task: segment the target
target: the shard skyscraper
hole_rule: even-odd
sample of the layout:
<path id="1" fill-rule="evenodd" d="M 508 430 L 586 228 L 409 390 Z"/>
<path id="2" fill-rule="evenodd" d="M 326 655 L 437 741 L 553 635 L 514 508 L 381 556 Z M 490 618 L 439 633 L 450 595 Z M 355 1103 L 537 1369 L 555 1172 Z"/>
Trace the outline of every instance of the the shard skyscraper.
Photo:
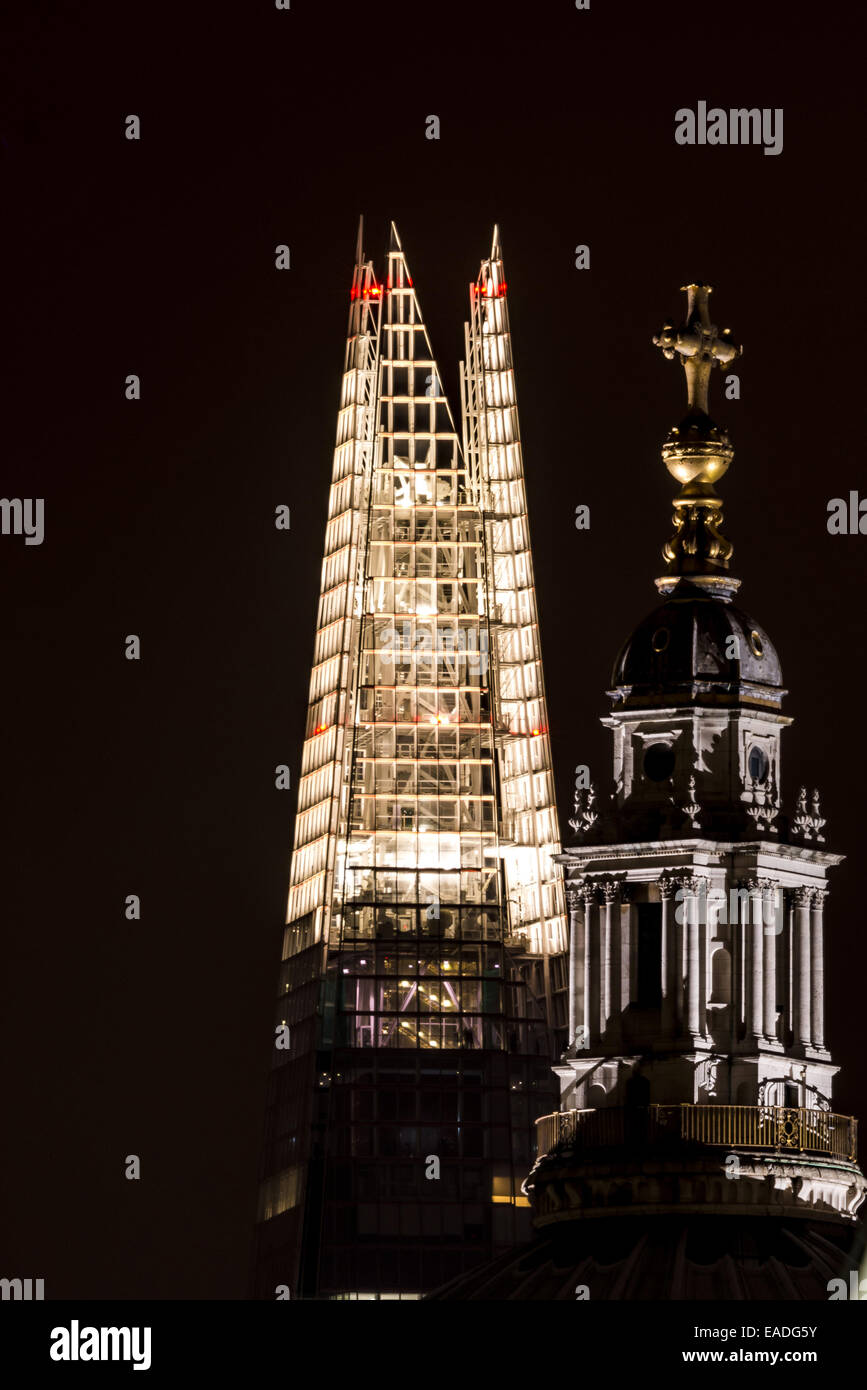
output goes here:
<path id="1" fill-rule="evenodd" d="M 278 997 L 256 1244 L 254 1297 L 415 1298 L 521 1238 L 528 1209 L 519 1185 L 531 1159 L 532 1123 L 550 1103 L 550 1064 L 565 1043 L 566 928 L 558 830 L 504 276 L 498 236 L 470 292 L 459 438 L 397 231 L 392 224 L 385 276 L 378 279 L 359 239 L 352 287 Z"/>

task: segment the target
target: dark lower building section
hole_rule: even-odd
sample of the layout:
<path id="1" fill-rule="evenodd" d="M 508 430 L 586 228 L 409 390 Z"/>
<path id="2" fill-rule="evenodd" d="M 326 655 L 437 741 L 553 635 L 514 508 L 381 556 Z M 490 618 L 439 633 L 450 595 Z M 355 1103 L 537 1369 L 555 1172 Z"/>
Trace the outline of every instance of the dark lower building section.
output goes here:
<path id="1" fill-rule="evenodd" d="M 336 1054 L 337 1070 L 329 1098 L 328 1152 L 318 1285 L 320 1297 L 378 1291 L 419 1295 L 485 1258 L 530 1234 L 529 1209 L 520 1191 L 524 1162 L 530 1151 L 532 1118 L 548 1087 L 545 1060 L 480 1051 L 471 1056 L 359 1056 L 358 1052 Z"/>
<path id="2" fill-rule="evenodd" d="M 520 1185 L 534 1158 L 535 1120 L 557 1103 L 546 1025 L 518 969 L 502 946 L 480 940 L 431 943 L 415 938 L 404 943 L 369 941 L 335 949 L 322 976 L 322 951 L 314 946 L 284 963 L 284 995 L 278 1003 L 277 1027 L 289 1028 L 289 1048 L 275 1048 L 269 1096 L 252 1296 L 271 1300 L 285 1287 L 292 1298 L 419 1297 L 530 1236 L 530 1209 Z M 350 1045 L 358 1040 L 379 1039 L 381 1046 Z"/>
<path id="3" fill-rule="evenodd" d="M 519 1184 L 532 1162 L 532 1120 L 552 1102 L 551 1073 L 546 1059 L 481 1051 L 455 1057 L 337 1050 L 320 1056 L 318 1065 L 330 1067 L 307 1092 L 311 1097 L 309 1142 L 294 1145 L 303 1161 L 287 1170 L 293 1176 L 264 1182 L 263 1191 L 274 1195 L 260 1213 L 254 1297 L 274 1298 L 279 1285 L 288 1285 L 294 1297 L 323 1298 L 382 1295 L 419 1296 L 530 1236 L 530 1210 Z M 284 1094 L 294 1089 L 288 1068 L 279 1077 Z"/>

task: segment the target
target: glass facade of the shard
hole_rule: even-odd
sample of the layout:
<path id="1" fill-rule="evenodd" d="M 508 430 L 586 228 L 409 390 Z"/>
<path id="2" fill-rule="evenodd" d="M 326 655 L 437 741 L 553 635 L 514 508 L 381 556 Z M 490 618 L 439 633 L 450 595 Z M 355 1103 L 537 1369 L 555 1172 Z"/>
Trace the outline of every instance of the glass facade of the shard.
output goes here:
<path id="1" fill-rule="evenodd" d="M 531 1125 L 550 1100 L 550 1064 L 558 1032 L 564 939 L 562 883 L 550 856 L 559 851 L 517 424 L 485 396 L 514 392 L 507 327 L 483 349 L 484 318 L 473 312 L 464 372 L 464 440 L 459 439 L 400 243 L 393 232 L 382 282 L 359 252 L 353 288 L 291 877 L 262 1176 L 254 1293 L 265 1298 L 287 1285 L 293 1297 L 417 1297 L 524 1235 L 529 1210 L 519 1184 L 531 1158 Z"/>

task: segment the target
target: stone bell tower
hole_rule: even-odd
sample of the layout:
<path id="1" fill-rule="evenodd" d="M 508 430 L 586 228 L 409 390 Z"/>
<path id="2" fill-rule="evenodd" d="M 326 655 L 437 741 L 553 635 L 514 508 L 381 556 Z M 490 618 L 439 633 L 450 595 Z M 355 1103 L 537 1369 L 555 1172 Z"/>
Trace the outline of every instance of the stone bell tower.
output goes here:
<path id="1" fill-rule="evenodd" d="M 715 489 L 734 457 L 726 431 L 708 415 L 708 388 L 713 366 L 727 367 L 742 350 L 709 320 L 707 284 L 689 284 L 686 320 L 678 329 L 667 323 L 653 342 L 685 368 L 688 396 L 687 414 L 666 439 L 661 457 L 681 488 L 674 500 L 674 533 L 663 549 L 667 572 L 655 581 L 661 602 L 627 639 L 613 666 L 610 715 L 602 721 L 613 734 L 611 793 L 603 797 L 592 786 L 575 794 L 574 844 L 563 852 L 570 912 L 569 1043 L 559 1065 L 561 1112 L 540 1122 L 541 1157 L 528 1184 L 541 1222 L 553 1193 L 542 1177 L 564 1141 L 589 1162 L 600 1147 L 621 1143 L 651 1152 L 665 1141 L 668 1167 L 682 1143 L 676 1205 L 820 1213 L 852 1221 L 866 1190 L 856 1162 L 856 1121 L 833 1111 L 832 1086 L 837 1069 L 826 1046 L 823 984 L 829 871 L 842 861 L 826 847 L 818 791 L 782 802 L 781 739 L 792 718 L 781 713 L 785 692 L 779 658 L 765 629 L 734 602 L 741 582 L 728 572 L 733 548 L 721 532 L 722 502 Z M 672 1202 L 672 1185 L 632 1164 L 619 1174 L 622 1201 L 650 1209 Z M 581 1200 L 573 1184 L 567 1203 L 594 1203 L 594 1180 Z"/>
<path id="2" fill-rule="evenodd" d="M 576 842 L 562 853 L 570 914 L 569 1043 L 557 1066 L 561 1109 L 536 1120 L 538 1157 L 522 1188 L 533 1209 L 534 1240 L 446 1285 L 433 1296 L 443 1300 L 826 1300 L 858 1282 L 865 1232 L 859 1217 L 867 1186 L 857 1162 L 857 1120 L 833 1110 L 834 1063 L 826 1045 L 823 984 L 826 948 L 840 950 L 846 922 L 824 934 L 829 872 L 842 861 L 826 847 L 818 792 L 782 802 L 783 679 L 777 654 L 765 630 L 733 602 L 740 582 L 728 573 L 733 547 L 721 533 L 722 504 L 715 487 L 734 457 L 727 435 L 708 415 L 708 384 L 714 365 L 727 366 L 741 350 L 709 321 L 707 285 L 690 284 L 686 323 L 666 326 L 654 341 L 668 358 L 680 357 L 687 375 L 688 412 L 663 445 L 663 459 L 681 486 L 674 502 L 674 534 L 664 548 L 666 574 L 655 581 L 661 602 L 635 630 L 616 658 L 610 692 L 613 755 L 610 791 L 581 787 L 571 823 Z"/>

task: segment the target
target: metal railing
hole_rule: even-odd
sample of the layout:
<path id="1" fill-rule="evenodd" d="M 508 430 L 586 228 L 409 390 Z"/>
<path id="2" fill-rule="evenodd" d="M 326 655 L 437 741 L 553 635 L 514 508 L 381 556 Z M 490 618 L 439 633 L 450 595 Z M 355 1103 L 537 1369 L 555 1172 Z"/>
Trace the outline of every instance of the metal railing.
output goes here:
<path id="1" fill-rule="evenodd" d="M 565 1145 L 588 1149 L 633 1143 L 643 1145 L 676 1141 L 722 1147 L 825 1154 L 855 1162 L 857 1155 L 857 1119 L 819 1109 L 765 1106 L 680 1105 L 574 1110 L 543 1116 L 535 1122 L 539 1156 Z"/>

